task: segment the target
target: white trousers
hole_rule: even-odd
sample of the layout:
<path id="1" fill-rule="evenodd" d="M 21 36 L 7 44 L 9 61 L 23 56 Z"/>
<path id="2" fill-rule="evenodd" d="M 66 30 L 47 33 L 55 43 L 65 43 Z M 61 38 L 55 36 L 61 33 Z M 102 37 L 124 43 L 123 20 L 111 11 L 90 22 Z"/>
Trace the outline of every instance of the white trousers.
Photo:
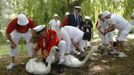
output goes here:
<path id="1" fill-rule="evenodd" d="M 64 56 L 66 52 L 65 52 L 67 47 L 66 44 L 67 43 L 63 40 L 61 40 L 58 45 L 59 51 L 60 49 L 59 56 L 59 64 L 63 64 L 64 62 Z"/>
<path id="2" fill-rule="evenodd" d="M 19 40 L 22 38 L 24 38 L 26 42 L 28 47 L 28 51 L 27 51 L 30 58 L 33 54 L 33 44 L 28 42 L 30 41 L 30 40 L 32 36 L 31 32 L 21 33 L 20 33 L 15 30 L 11 33 L 11 37 L 14 43 L 18 46 Z M 17 47 L 13 49 L 11 49 L 10 54 L 10 56 L 16 56 L 17 52 L 16 48 L 17 50 Z"/>

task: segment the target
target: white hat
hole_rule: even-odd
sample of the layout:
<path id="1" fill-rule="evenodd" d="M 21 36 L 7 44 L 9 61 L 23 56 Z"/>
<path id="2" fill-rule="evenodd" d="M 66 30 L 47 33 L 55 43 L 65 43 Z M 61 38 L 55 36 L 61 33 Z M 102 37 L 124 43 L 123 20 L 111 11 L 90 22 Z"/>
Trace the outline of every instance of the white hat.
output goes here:
<path id="1" fill-rule="evenodd" d="M 111 14 L 109 11 L 104 11 L 102 14 L 102 16 L 103 18 Z"/>
<path id="2" fill-rule="evenodd" d="M 81 8 L 80 6 L 74 6 L 74 8 L 78 9 L 82 9 Z"/>
<path id="3" fill-rule="evenodd" d="M 87 16 L 83 17 L 86 19 L 91 19 L 91 17 Z"/>
<path id="4" fill-rule="evenodd" d="M 134 11 L 131 16 L 134 17 Z"/>
<path id="5" fill-rule="evenodd" d="M 29 21 L 25 15 L 24 14 L 20 14 L 18 15 L 18 19 L 17 23 L 22 26 L 24 26 L 28 24 L 29 22 Z"/>
<path id="6" fill-rule="evenodd" d="M 38 32 L 45 28 L 45 25 L 39 25 L 33 28 L 33 30 L 37 32 Z"/>
<path id="7" fill-rule="evenodd" d="M 54 14 L 53 18 L 54 17 L 58 17 L 58 14 Z"/>
<path id="8" fill-rule="evenodd" d="M 66 12 L 65 15 L 66 16 L 70 14 L 69 12 Z"/>

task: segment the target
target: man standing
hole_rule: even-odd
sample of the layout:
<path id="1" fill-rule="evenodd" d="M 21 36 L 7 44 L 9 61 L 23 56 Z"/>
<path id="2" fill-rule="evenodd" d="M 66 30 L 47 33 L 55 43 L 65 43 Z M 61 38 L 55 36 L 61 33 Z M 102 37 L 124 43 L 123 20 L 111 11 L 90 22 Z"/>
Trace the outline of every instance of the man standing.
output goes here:
<path id="1" fill-rule="evenodd" d="M 53 18 L 49 23 L 51 31 L 52 30 L 56 31 L 56 32 L 59 37 L 60 26 L 61 22 L 60 22 L 58 14 L 54 14 Z M 60 40 L 60 37 L 59 38 Z"/>
<path id="2" fill-rule="evenodd" d="M 88 16 L 85 16 L 85 21 L 83 23 L 83 31 L 85 32 L 89 32 L 90 38 L 88 41 L 90 41 L 92 33 L 92 31 L 91 31 L 93 27 L 92 23 L 90 19 L 92 19 Z"/>
<path id="3" fill-rule="evenodd" d="M 89 42 L 91 39 L 92 34 L 92 30 L 93 26 L 91 21 L 91 17 L 87 16 L 83 17 L 86 19 L 83 21 L 83 25 L 82 28 L 84 29 L 82 29 L 84 32 L 88 32 L 90 37 L 91 38 L 88 40 L 89 44 L 90 45 L 90 42 Z M 86 40 L 85 42 L 86 44 L 85 49 L 89 48 L 91 46 L 89 46 L 88 45 Z"/>
<path id="4" fill-rule="evenodd" d="M 81 29 L 82 25 L 82 16 L 80 15 L 81 7 L 79 6 L 74 6 L 74 12 L 73 13 L 68 15 L 68 25 L 77 27 L 77 28 Z"/>
<path id="5" fill-rule="evenodd" d="M 33 53 L 32 46 L 33 48 L 32 40 L 31 42 L 32 38 L 32 35 L 30 31 L 29 33 L 29 29 L 33 29 L 35 27 L 35 23 L 30 19 L 28 18 L 23 14 L 19 14 L 17 18 L 13 19 L 8 25 L 7 29 L 6 30 L 6 34 L 7 38 L 10 42 L 11 48 L 10 54 L 11 58 L 11 62 L 7 67 L 7 69 L 12 69 L 15 65 L 15 63 L 16 49 L 19 42 L 20 38 L 24 38 L 27 44 L 28 48 L 28 53 L 29 57 L 32 57 Z"/>
<path id="6" fill-rule="evenodd" d="M 108 11 L 104 11 L 102 14 L 103 18 L 105 18 L 105 21 L 111 25 L 106 29 L 105 30 L 103 34 L 104 35 L 107 33 L 113 31 L 116 27 L 119 31 L 118 30 L 117 43 L 117 51 L 112 52 L 112 53 L 116 53 L 119 54 L 118 57 L 126 57 L 127 56 L 124 52 L 123 54 L 124 49 L 125 51 L 124 42 L 127 37 L 127 36 L 131 30 L 131 26 L 127 20 L 122 17 L 115 14 L 112 14 Z"/>
<path id="7" fill-rule="evenodd" d="M 67 25 L 68 25 L 68 15 L 71 13 L 67 12 L 66 11 L 65 16 L 63 20 L 63 24 L 62 22 L 61 27 L 63 27 Z"/>

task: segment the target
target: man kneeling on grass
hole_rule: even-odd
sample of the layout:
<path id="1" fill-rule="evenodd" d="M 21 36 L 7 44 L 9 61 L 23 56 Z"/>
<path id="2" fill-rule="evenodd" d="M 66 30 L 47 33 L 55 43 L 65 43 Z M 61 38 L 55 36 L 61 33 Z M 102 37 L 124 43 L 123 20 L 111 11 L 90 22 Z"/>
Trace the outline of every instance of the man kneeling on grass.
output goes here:
<path id="1" fill-rule="evenodd" d="M 55 31 L 51 30 L 47 30 L 45 27 L 45 25 L 40 25 L 38 26 L 37 26 L 34 28 L 33 29 L 36 33 L 38 37 L 36 46 L 33 53 L 34 53 L 34 57 L 35 56 L 37 55 L 37 51 L 40 49 L 41 49 L 42 57 L 40 59 L 41 61 L 46 62 L 46 58 L 47 58 L 52 48 L 55 47 L 55 50 L 58 43 L 58 37 Z"/>

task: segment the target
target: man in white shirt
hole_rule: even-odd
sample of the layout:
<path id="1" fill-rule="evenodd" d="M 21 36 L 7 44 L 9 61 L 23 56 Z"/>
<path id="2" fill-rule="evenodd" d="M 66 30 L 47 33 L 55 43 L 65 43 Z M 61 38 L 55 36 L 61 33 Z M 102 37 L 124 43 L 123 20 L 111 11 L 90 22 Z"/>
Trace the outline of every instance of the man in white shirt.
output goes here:
<path id="1" fill-rule="evenodd" d="M 49 23 L 50 26 L 48 27 L 51 29 L 55 31 L 56 31 L 57 35 L 58 33 L 58 38 L 60 39 L 59 35 L 60 27 L 61 22 L 60 21 L 58 18 L 59 18 L 58 14 L 54 14 L 53 18 Z"/>
<path id="2" fill-rule="evenodd" d="M 61 66 L 64 64 L 64 55 L 72 53 L 74 53 L 75 50 L 77 50 L 82 53 L 86 52 L 84 50 L 84 45 L 85 47 L 84 42 L 84 40 L 88 40 L 90 36 L 89 37 L 89 33 L 85 32 L 85 33 L 78 28 L 73 26 L 66 26 L 62 27 L 60 31 L 61 41 L 59 43 L 59 47 L 58 45 L 60 52 L 59 60 L 60 58 L 59 63 Z M 61 72 L 64 68 L 62 68 L 64 67 L 60 68 Z"/>
<path id="3" fill-rule="evenodd" d="M 109 32 L 113 31 L 115 28 L 119 30 L 118 32 L 117 41 L 117 51 L 112 52 L 114 53 L 118 53 L 119 54 L 118 57 L 126 57 L 127 55 L 123 53 L 124 48 L 125 50 L 124 46 L 124 42 L 127 37 L 127 36 L 131 30 L 131 26 L 127 20 L 122 17 L 115 14 L 112 14 L 108 11 L 104 11 L 102 14 L 103 18 L 105 18 L 105 21 L 111 25 L 106 29 L 105 28 L 105 32 L 102 34 L 104 35 Z"/>

